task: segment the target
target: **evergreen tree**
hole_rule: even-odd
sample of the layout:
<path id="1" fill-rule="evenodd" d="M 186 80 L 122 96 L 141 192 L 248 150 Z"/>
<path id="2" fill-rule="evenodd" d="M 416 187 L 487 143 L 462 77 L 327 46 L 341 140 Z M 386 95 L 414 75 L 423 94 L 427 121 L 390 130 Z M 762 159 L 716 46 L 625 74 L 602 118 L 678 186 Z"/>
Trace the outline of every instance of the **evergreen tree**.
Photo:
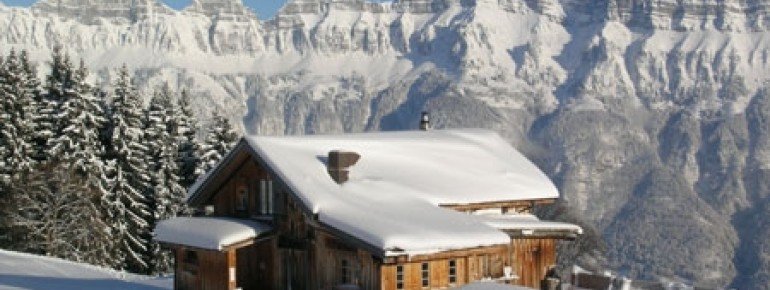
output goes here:
<path id="1" fill-rule="evenodd" d="M 99 158 L 102 154 L 103 149 L 99 138 L 100 130 L 105 122 L 104 113 L 101 108 L 94 89 L 87 81 L 88 72 L 81 59 L 80 67 L 70 73 L 61 75 L 62 79 L 51 81 L 49 85 L 55 85 L 64 84 L 65 88 L 51 88 L 54 92 L 58 91 L 63 92 L 60 96 L 61 101 L 58 105 L 58 121 L 54 135 L 49 142 L 51 155 L 49 159 L 58 160 L 72 165 L 76 170 L 90 179 L 100 176 L 101 163 Z"/>
<path id="2" fill-rule="evenodd" d="M 172 101 L 172 92 L 166 84 L 154 94 L 146 113 L 145 143 L 154 145 L 148 160 L 151 187 L 148 188 L 148 197 L 150 197 L 150 207 L 152 214 L 151 229 L 159 221 L 173 217 L 182 212 L 184 208 L 184 200 L 185 190 L 180 184 L 179 171 L 176 154 L 179 150 L 178 140 L 175 136 L 178 132 L 175 120 L 176 105 Z M 173 258 L 168 251 L 162 251 L 160 245 L 152 240 L 149 250 L 148 272 L 152 274 L 166 273 L 172 269 Z"/>
<path id="3" fill-rule="evenodd" d="M 51 159 L 54 154 L 51 151 L 51 141 L 62 134 L 59 123 L 62 103 L 71 97 L 75 92 L 73 81 L 75 73 L 69 58 L 64 55 L 59 47 L 55 47 L 53 51 L 49 74 L 47 75 L 44 87 L 45 92 L 37 99 L 36 106 L 36 114 L 34 118 L 35 126 L 34 138 L 35 153 L 34 157 L 36 161 L 43 162 Z"/>
<path id="4" fill-rule="evenodd" d="M 108 223 L 111 227 L 111 235 L 116 244 L 115 258 L 124 262 L 117 267 L 135 272 L 146 272 L 148 268 L 147 259 L 151 213 L 148 205 L 149 201 L 146 195 L 150 181 L 147 172 L 147 148 L 143 139 L 142 102 L 133 84 L 125 64 L 120 70 L 114 86 L 114 93 L 111 104 L 112 126 L 110 137 L 113 160 L 105 164 L 106 174 L 109 180 L 104 198 Z"/>
<path id="5" fill-rule="evenodd" d="M 14 124 L 14 110 L 17 100 L 17 96 L 14 89 L 17 77 L 14 74 L 18 71 L 13 68 L 19 66 L 15 55 L 15 51 L 11 51 L 10 55 L 0 63 L 0 189 L 10 185 L 11 177 L 14 175 L 17 161 L 18 151 L 16 140 L 20 134 Z"/>
<path id="6" fill-rule="evenodd" d="M 196 173 L 199 175 L 203 175 L 215 166 L 233 147 L 237 141 L 238 135 L 233 129 L 227 118 L 220 115 L 215 111 L 212 117 L 211 124 L 199 154 L 201 160 Z"/>
<path id="7" fill-rule="evenodd" d="M 7 58 L 2 61 L 0 67 L 0 186 L 7 186 L 15 174 L 29 170 L 33 166 L 31 136 L 33 131 L 32 110 L 33 103 L 36 92 L 34 71 L 28 62 L 24 50 L 18 56 L 15 51 L 11 51 Z"/>
<path id="8" fill-rule="evenodd" d="M 173 131 L 179 145 L 177 154 L 178 158 L 180 182 L 184 188 L 189 188 L 197 179 L 196 170 L 200 162 L 199 153 L 201 147 L 196 136 L 196 131 L 197 125 L 194 118 L 191 106 L 189 93 L 184 89 L 180 95 L 177 106 L 175 106 L 175 111 L 172 115 L 174 116 L 174 127 Z"/>

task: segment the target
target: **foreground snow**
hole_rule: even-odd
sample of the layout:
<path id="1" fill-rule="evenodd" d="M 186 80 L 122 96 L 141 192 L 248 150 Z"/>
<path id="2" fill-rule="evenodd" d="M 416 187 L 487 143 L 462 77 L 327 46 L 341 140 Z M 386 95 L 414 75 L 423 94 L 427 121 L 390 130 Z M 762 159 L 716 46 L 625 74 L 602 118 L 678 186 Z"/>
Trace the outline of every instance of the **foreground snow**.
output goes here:
<path id="1" fill-rule="evenodd" d="M 125 290 L 133 289 L 140 290 L 160 290 L 173 288 L 173 278 L 153 278 L 125 273 L 85 264 L 71 262 L 59 259 L 9 251 L 0 250 L 0 290 L 37 289 L 81 290 L 96 289 Z"/>
<path id="2" fill-rule="evenodd" d="M 450 290 L 533 290 L 535 289 L 521 286 L 517 286 L 488 281 L 478 281 L 480 282 L 475 282 L 458 287 L 450 288 Z"/>

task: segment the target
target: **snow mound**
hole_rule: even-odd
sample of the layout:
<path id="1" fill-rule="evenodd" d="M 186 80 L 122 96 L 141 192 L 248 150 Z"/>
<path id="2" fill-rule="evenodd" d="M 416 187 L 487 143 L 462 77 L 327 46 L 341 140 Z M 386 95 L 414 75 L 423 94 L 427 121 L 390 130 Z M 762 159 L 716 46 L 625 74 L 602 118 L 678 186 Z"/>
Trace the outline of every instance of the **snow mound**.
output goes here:
<path id="1" fill-rule="evenodd" d="M 120 272 L 91 265 L 67 261 L 59 259 L 9 251 L 0 250 L 0 290 L 17 290 L 21 289 L 40 290 L 54 289 L 63 290 L 99 290 L 103 289 L 118 290 L 160 290 L 173 288 L 173 278 L 154 278 Z"/>
<path id="2" fill-rule="evenodd" d="M 464 285 L 459 287 L 449 288 L 449 290 L 534 290 L 531 288 L 521 286 L 517 286 L 499 283 L 491 281 L 478 281 L 480 282 L 475 282 Z"/>

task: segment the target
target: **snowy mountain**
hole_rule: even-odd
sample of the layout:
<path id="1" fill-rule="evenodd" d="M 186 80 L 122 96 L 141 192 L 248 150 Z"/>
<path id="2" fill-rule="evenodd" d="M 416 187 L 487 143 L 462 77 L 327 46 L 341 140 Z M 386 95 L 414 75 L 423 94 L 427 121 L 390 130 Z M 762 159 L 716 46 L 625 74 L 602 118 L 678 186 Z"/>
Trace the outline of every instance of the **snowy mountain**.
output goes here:
<path id="1" fill-rule="evenodd" d="M 194 91 L 197 114 L 209 117 L 214 109 L 233 117 L 244 132 L 259 134 L 291 134 L 416 128 L 421 110 L 431 110 L 435 127 L 484 127 L 500 132 L 531 157 L 557 182 L 565 199 L 600 231 L 609 245 L 609 264 L 628 276 L 678 278 L 699 284 L 770 290 L 770 205 L 770 94 L 767 90 L 770 49 L 770 1 L 572 0 L 400 0 L 383 4 L 357 0 L 295 0 L 283 7 L 274 19 L 260 20 L 237 0 L 198 0 L 179 12 L 153 0 L 44 0 L 27 9 L 0 6 L 0 51 L 26 47 L 41 64 L 47 60 L 53 47 L 60 45 L 85 61 L 105 84 L 115 75 L 114 70 L 124 62 L 137 72 L 143 89 L 150 90 L 163 82 Z"/>

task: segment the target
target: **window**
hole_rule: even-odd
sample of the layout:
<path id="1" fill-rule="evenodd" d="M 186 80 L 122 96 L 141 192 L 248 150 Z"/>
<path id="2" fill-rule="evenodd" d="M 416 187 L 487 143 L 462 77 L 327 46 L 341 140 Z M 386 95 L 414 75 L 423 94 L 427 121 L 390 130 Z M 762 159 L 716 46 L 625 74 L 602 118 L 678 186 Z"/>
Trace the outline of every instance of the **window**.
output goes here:
<path id="1" fill-rule="evenodd" d="M 448 269 L 449 273 L 448 274 L 449 283 L 451 284 L 455 284 L 457 282 L 456 267 L 456 260 L 449 260 L 449 265 Z"/>
<path id="2" fill-rule="evenodd" d="M 262 179 L 264 180 L 260 180 L 260 193 L 259 200 L 260 208 L 259 212 L 262 214 L 273 214 L 273 182 L 270 180 L 266 180 Z"/>
<path id="3" fill-rule="evenodd" d="M 190 250 L 184 250 L 181 268 L 184 273 L 190 275 L 197 275 L 198 271 L 198 261 L 197 252 Z"/>
<path id="4" fill-rule="evenodd" d="M 342 284 L 346 284 L 351 282 L 351 270 L 349 262 L 347 259 L 342 259 L 341 262 L 341 270 Z"/>
<path id="5" fill-rule="evenodd" d="M 198 261 L 196 252 L 191 250 L 185 250 L 185 255 L 183 261 L 187 264 L 197 265 Z"/>
<path id="6" fill-rule="evenodd" d="M 421 264 L 422 289 L 423 288 L 428 288 L 430 285 L 430 279 L 429 263 L 425 262 Z"/>
<path id="7" fill-rule="evenodd" d="M 404 267 L 401 265 L 397 265 L 396 268 L 396 289 L 404 289 Z"/>
<path id="8" fill-rule="evenodd" d="M 239 184 L 236 191 L 236 210 L 240 210 L 242 211 L 247 210 L 247 206 L 249 201 L 249 192 L 247 184 L 245 180 L 242 180 Z"/>

